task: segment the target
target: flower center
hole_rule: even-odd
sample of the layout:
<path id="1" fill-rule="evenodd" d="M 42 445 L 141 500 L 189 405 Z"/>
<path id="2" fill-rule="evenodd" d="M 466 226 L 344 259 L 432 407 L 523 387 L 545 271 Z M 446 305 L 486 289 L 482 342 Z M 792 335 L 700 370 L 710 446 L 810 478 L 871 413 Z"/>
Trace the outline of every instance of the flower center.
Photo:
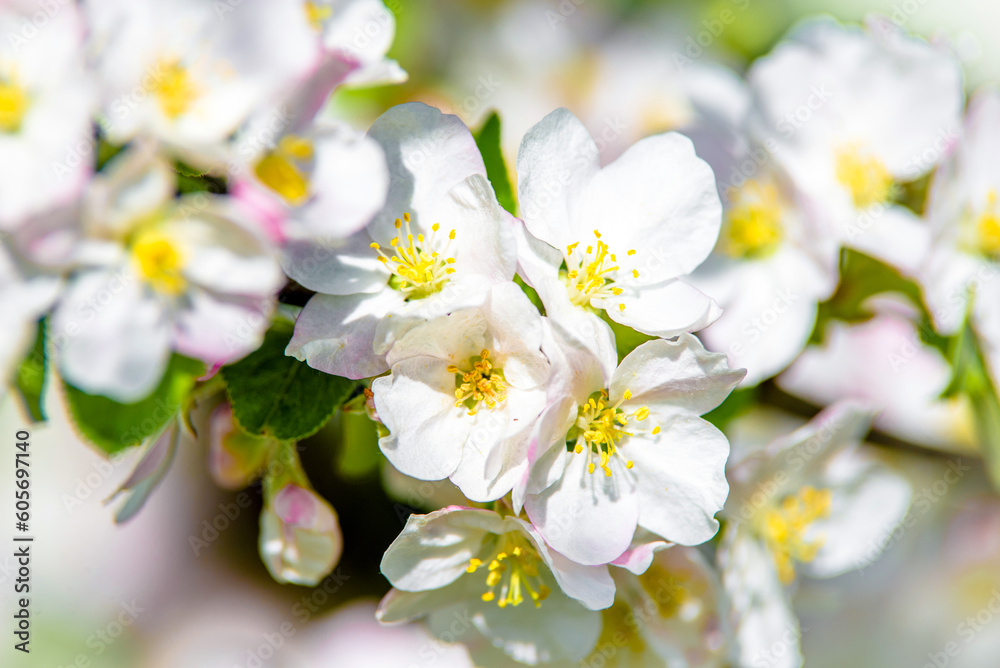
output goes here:
<path id="1" fill-rule="evenodd" d="M 893 186 L 893 176 L 878 157 L 864 150 L 857 144 L 852 143 L 839 148 L 835 154 L 835 173 L 838 180 L 850 193 L 855 206 L 860 209 L 886 201 L 891 197 Z"/>
<path id="2" fill-rule="evenodd" d="M 172 121 L 188 111 L 199 94 L 199 90 L 194 83 L 187 68 L 181 64 L 178 59 L 164 59 L 159 62 L 157 68 L 159 73 L 155 80 L 153 91 L 164 114 Z"/>
<path id="3" fill-rule="evenodd" d="M 763 184 L 751 179 L 738 189 L 731 189 L 728 194 L 731 205 L 727 212 L 725 227 L 723 233 L 723 251 L 732 257 L 743 258 L 753 258 L 769 255 L 777 249 L 784 236 L 781 223 L 782 215 L 782 207 L 777 188 L 771 183 Z"/>
<path id="4" fill-rule="evenodd" d="M 525 592 L 538 608 L 552 591 L 542 582 L 538 567 L 540 559 L 536 550 L 524 537 L 517 533 L 505 533 L 497 542 L 493 552 L 484 560 L 477 558 L 470 559 L 466 573 L 474 573 L 485 565 L 488 572 L 486 579 L 487 591 L 480 596 L 483 601 L 495 601 L 500 608 L 504 608 L 508 605 L 517 606 L 523 602 Z"/>
<path id="5" fill-rule="evenodd" d="M 823 544 L 823 539 L 806 540 L 805 535 L 814 521 L 830 516 L 831 492 L 827 489 L 818 490 L 810 486 L 803 486 L 797 494 L 785 497 L 779 507 L 766 508 L 758 518 L 758 530 L 773 554 L 780 581 L 784 584 L 790 584 L 795 578 L 794 562 L 811 562 Z"/>
<path id="6" fill-rule="evenodd" d="M 506 398 L 507 387 L 501 370 L 494 368 L 489 359 L 490 351 L 484 348 L 479 355 L 469 359 L 470 371 L 464 371 L 454 364 L 448 366 L 447 371 L 455 374 L 455 388 L 456 407 L 465 406 L 468 410 L 468 416 L 477 414 L 480 403 L 485 403 L 490 410 Z"/>
<path id="7" fill-rule="evenodd" d="M 566 270 L 560 275 L 567 287 L 570 299 L 575 305 L 583 307 L 589 306 L 592 299 L 599 299 L 622 295 L 623 289 L 614 285 L 617 275 L 613 273 L 619 271 L 616 255 L 610 252 L 609 246 L 603 241 L 599 230 L 594 230 L 596 245 L 587 245 L 585 252 L 578 252 L 579 241 L 566 246 L 565 260 Z M 638 279 L 638 270 L 632 270 L 633 276 Z M 628 250 L 628 256 L 634 255 L 636 250 Z M 619 309 L 624 311 L 624 304 L 619 303 Z"/>
<path id="8" fill-rule="evenodd" d="M 649 416 L 649 409 L 643 406 L 630 413 L 621 408 L 621 404 L 631 398 L 631 392 L 626 390 L 620 400 L 613 405 L 608 405 L 608 394 L 604 389 L 590 396 L 587 402 L 579 407 L 577 420 L 566 435 L 567 450 L 572 449 L 577 455 L 586 451 L 588 462 L 588 473 L 594 473 L 598 465 L 608 478 L 612 473 L 610 464 L 616 456 L 624 461 L 626 469 L 631 469 L 634 464 L 632 460 L 624 460 L 618 449 L 622 440 L 630 436 L 646 432 L 629 426 L 630 419 L 641 423 Z M 660 432 L 660 426 L 654 426 L 649 433 L 654 436 Z M 595 454 L 598 459 L 597 463 L 591 460 Z"/>
<path id="9" fill-rule="evenodd" d="M 390 257 L 383 253 L 378 243 L 372 243 L 371 247 L 378 253 L 378 259 L 391 271 L 390 286 L 404 293 L 407 300 L 423 298 L 438 292 L 448 283 L 450 275 L 456 271 L 450 265 L 456 261 L 453 257 L 446 257 L 451 243 L 455 238 L 455 229 L 449 232 L 440 252 L 434 249 L 438 243 L 437 234 L 440 225 L 434 223 L 431 234 L 426 240 L 423 234 L 413 235 L 410 228 L 410 214 L 404 213 L 403 217 L 406 227 L 405 243 L 400 236 L 395 236 L 389 243 L 396 254 Z M 396 218 L 395 224 L 396 230 L 401 230 L 403 222 Z"/>
<path id="10" fill-rule="evenodd" d="M 987 196 L 987 204 L 976 220 L 976 229 L 978 248 L 981 253 L 992 258 L 1000 257 L 1000 214 L 997 207 L 997 192 L 991 188 Z"/>
<path id="11" fill-rule="evenodd" d="M 304 3 L 304 8 L 306 15 L 308 21 L 314 30 L 318 32 L 322 31 L 324 22 L 330 18 L 333 11 L 331 7 L 323 5 L 316 2 L 308 1 Z"/>
<path id="12" fill-rule="evenodd" d="M 0 77 L 0 132 L 11 134 L 19 131 L 30 102 L 27 91 L 13 80 L 4 80 Z"/>
<path id="13" fill-rule="evenodd" d="M 182 255 L 166 236 L 158 232 L 147 232 L 140 235 L 131 246 L 131 253 L 141 277 L 158 292 L 169 295 L 177 295 L 183 292 L 187 283 L 182 273 L 184 263 Z"/>
<path id="14" fill-rule="evenodd" d="M 299 206 L 309 195 L 309 182 L 300 164 L 311 160 L 313 156 L 313 146 L 310 141 L 293 135 L 287 135 L 281 139 L 276 148 L 265 155 L 256 165 L 254 169 L 256 175 L 262 183 L 285 199 L 290 204 Z"/>

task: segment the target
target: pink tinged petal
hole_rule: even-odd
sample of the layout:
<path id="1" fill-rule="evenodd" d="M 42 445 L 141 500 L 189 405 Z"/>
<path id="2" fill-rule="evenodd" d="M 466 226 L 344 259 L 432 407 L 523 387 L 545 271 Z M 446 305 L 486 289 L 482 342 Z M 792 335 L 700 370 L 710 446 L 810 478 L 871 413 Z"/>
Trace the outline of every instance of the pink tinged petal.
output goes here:
<path id="1" fill-rule="evenodd" d="M 658 285 L 631 289 L 619 296 L 592 300 L 592 305 L 601 309 L 605 309 L 612 320 L 649 335 L 669 338 L 682 333 L 701 330 L 715 322 L 722 314 L 722 310 L 714 300 L 689 284 L 679 280 L 672 280 Z"/>
<path id="2" fill-rule="evenodd" d="M 333 569 L 341 554 L 343 545 L 342 537 L 336 514 L 331 506 L 314 492 L 289 483 L 280 490 L 262 512 L 260 522 L 259 550 L 263 561 L 274 578 L 279 582 L 288 582 L 305 585 L 315 585 Z"/>
<path id="3" fill-rule="evenodd" d="M 436 590 L 452 583 L 465 574 L 471 558 L 478 557 L 486 536 L 501 532 L 501 518 L 491 511 L 453 506 L 424 515 L 411 515 L 401 533 L 388 548 L 381 562 L 381 571 L 394 587 L 406 591 Z"/>
<path id="4" fill-rule="evenodd" d="M 639 525 L 668 540 L 684 545 L 698 545 L 710 539 L 717 533 L 719 526 L 715 516 L 723 507 L 730 489 L 725 476 L 725 466 L 730 447 L 724 435 L 708 422 L 687 413 L 670 413 L 652 409 L 649 420 L 663 430 L 654 438 L 632 438 L 622 447 L 622 456 L 634 461 L 634 470 L 638 482 L 639 512 Z"/>
<path id="5" fill-rule="evenodd" d="M 672 544 L 664 541 L 652 541 L 650 542 L 634 543 L 623 554 L 611 563 L 626 569 L 634 574 L 639 575 L 646 572 L 646 571 L 652 563 L 655 554 L 661 550 L 671 547 Z"/>
<path id="6" fill-rule="evenodd" d="M 449 477 L 457 468 L 467 441 L 476 424 L 466 413 L 466 407 L 455 407 L 454 386 L 455 374 L 448 372 L 443 361 L 427 357 L 417 357 L 398 362 L 393 368 L 390 376 L 377 378 L 372 384 L 377 413 L 390 433 L 379 441 L 380 449 L 394 466 L 403 473 L 422 480 L 439 480 Z"/>
<path id="7" fill-rule="evenodd" d="M 137 278 L 128 268 L 116 270 L 94 271 L 83 273 L 69 286 L 54 314 L 52 328 L 54 335 L 73 332 L 60 351 L 58 363 L 63 377 L 78 388 L 90 393 L 101 394 L 122 402 L 132 402 L 147 396 L 161 379 L 170 355 L 171 327 L 165 307 Z"/>
<path id="8" fill-rule="evenodd" d="M 699 415 L 706 413 L 722 403 L 746 373 L 742 369 L 731 369 L 724 355 L 707 351 L 698 339 L 685 333 L 674 341 L 654 340 L 640 345 L 622 360 L 609 387 L 612 400 L 617 401 L 627 391 L 631 391 L 633 403 L 664 404 Z"/>
<path id="9" fill-rule="evenodd" d="M 677 133 L 667 133 L 640 140 L 615 161 L 595 175 L 581 207 L 579 227 L 589 235 L 593 229 L 601 230 L 603 239 L 617 256 L 625 281 L 644 286 L 653 285 L 691 272 L 708 257 L 716 243 L 721 223 L 722 209 L 711 167 L 695 155 L 691 140 Z M 634 268 L 639 278 L 628 276 Z M 628 250 L 637 250 L 634 255 L 627 255 Z M 612 221 L 628 221 L 616 225 Z"/>
<path id="10" fill-rule="evenodd" d="M 266 463 L 265 459 L 273 442 L 269 439 L 252 436 L 242 431 L 234 420 L 231 404 L 226 402 L 219 405 L 212 412 L 209 419 L 208 438 L 209 442 L 208 469 L 215 483 L 224 489 L 237 490 L 246 487 L 256 476 Z"/>
<path id="11" fill-rule="evenodd" d="M 585 229 L 579 221 L 584 194 L 599 168 L 599 151 L 583 124 L 567 109 L 557 109 L 533 126 L 523 138 L 517 157 L 517 169 L 519 202 L 525 225 L 533 236 L 561 250 L 569 244 L 577 241 Z"/>
<path id="12" fill-rule="evenodd" d="M 586 452 L 571 455 L 560 480 L 538 494 L 528 495 L 525 499 L 525 509 L 533 524 L 550 547 L 576 562 L 587 565 L 607 564 L 617 558 L 628 548 L 640 516 L 639 497 L 635 477 L 622 467 L 609 477 L 605 476 L 599 468 L 593 473 L 588 473 Z"/>
<path id="13" fill-rule="evenodd" d="M 230 196 L 247 208 L 254 212 L 253 219 L 265 238 L 279 246 L 283 245 L 286 241 L 286 224 L 288 209 L 272 192 L 247 179 L 241 179 L 233 183 L 229 192 Z"/>
<path id="14" fill-rule="evenodd" d="M 259 347 L 275 306 L 274 297 L 249 298 L 229 297 L 200 289 L 193 289 L 188 291 L 186 308 L 175 315 L 175 331 L 176 349 L 180 353 L 203 361 L 210 365 L 227 364 L 246 355 Z"/>
<path id="15" fill-rule="evenodd" d="M 373 344 L 376 328 L 385 315 L 403 304 L 403 298 L 395 291 L 387 289 L 379 293 L 338 296 L 318 294 L 311 298 L 297 318 L 294 333 L 285 353 L 306 362 L 312 367 L 328 373 L 354 379 L 370 377 L 384 372 L 388 368 L 383 356 L 374 354 Z"/>

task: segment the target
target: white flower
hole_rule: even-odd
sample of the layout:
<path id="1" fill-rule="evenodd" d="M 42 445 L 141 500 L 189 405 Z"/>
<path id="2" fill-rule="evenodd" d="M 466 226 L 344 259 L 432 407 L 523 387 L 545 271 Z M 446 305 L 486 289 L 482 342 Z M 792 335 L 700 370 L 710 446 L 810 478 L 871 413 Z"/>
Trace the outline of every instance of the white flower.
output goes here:
<path id="1" fill-rule="evenodd" d="M 723 507 L 729 488 L 723 471 L 730 447 L 722 433 L 699 416 L 720 404 L 746 372 L 729 368 L 723 355 L 707 352 L 693 335 L 683 334 L 676 341 L 656 340 L 642 344 L 622 360 L 605 390 L 596 360 L 591 360 L 589 372 L 572 371 L 565 379 L 564 399 L 550 405 L 533 437 L 537 448 L 525 486 L 524 508 L 549 545 L 578 563 L 597 564 L 613 561 L 627 549 L 638 526 L 671 541 L 687 545 L 700 544 L 715 535 L 719 526 L 714 516 Z M 553 366 L 561 362 L 550 355 Z M 588 366 L 578 359 L 570 363 Z"/>
<path id="2" fill-rule="evenodd" d="M 10 230 L 24 223 L 29 216 L 66 204 L 76 198 L 91 174 L 94 144 L 90 117 L 95 98 L 90 77 L 85 73 L 82 46 L 83 25 L 75 3 L 63 3 L 49 16 L 35 1 L 13 0 L 0 6 L 0 32 L 4 37 L 0 45 L 0 199 L 0 230 Z"/>
<path id="3" fill-rule="evenodd" d="M 283 281 L 279 266 L 262 241 L 251 233 L 247 214 L 228 198 L 197 193 L 174 200 L 175 174 L 150 146 L 142 145 L 119 156 L 93 184 L 85 206 L 74 256 L 78 268 L 53 315 L 53 333 L 66 339 L 59 352 L 59 368 L 66 380 L 84 391 L 106 395 L 120 401 L 134 401 L 148 394 L 159 382 L 172 350 L 212 365 L 229 362 L 258 347 L 273 307 L 275 294 Z"/>
<path id="4" fill-rule="evenodd" d="M 294 335 L 286 352 L 315 368 L 352 379 L 377 375 L 389 369 L 384 355 L 405 329 L 422 321 L 483 302 L 492 285 L 512 280 L 516 264 L 515 219 L 501 208 L 486 177 L 482 157 L 468 128 L 458 118 L 419 103 L 410 103 L 392 108 L 374 123 L 368 134 L 384 148 L 391 178 L 386 206 L 364 229 L 349 238 L 324 245 L 315 240 L 289 245 L 283 264 L 288 275 L 304 286 L 318 291 L 298 316 Z"/>
<path id="5" fill-rule="evenodd" d="M 342 83 L 349 85 L 377 85 L 404 82 L 407 75 L 394 60 L 385 57 L 392 44 L 395 32 L 395 17 L 381 0 L 305 0 L 302 4 L 311 25 L 319 34 L 322 46 L 332 60 L 338 63 L 342 72 Z"/>
<path id="6" fill-rule="evenodd" d="M 97 71 L 103 84 L 104 129 L 112 143 L 124 143 L 139 134 L 151 134 L 194 162 L 209 164 L 222 159 L 225 141 L 257 110 L 273 103 L 273 97 L 286 94 L 296 80 L 309 74 L 318 64 L 317 40 L 299 3 L 246 0 L 238 4 L 199 2 L 195 0 L 163 0 L 156 2 L 134 2 L 130 0 L 96 0 L 86 4 Z"/>
<path id="7" fill-rule="evenodd" d="M 828 405 L 838 400 L 850 398 L 862 399 L 882 409 L 874 422 L 877 428 L 909 442 L 947 450 L 969 450 L 975 448 L 969 407 L 961 397 L 941 399 L 952 377 L 951 366 L 939 350 L 922 342 L 918 329 L 919 313 L 910 305 L 886 296 L 877 301 L 870 298 L 864 306 L 875 313 L 870 320 L 855 324 L 834 321 L 829 324 L 823 345 L 807 347 L 800 356 L 776 381 L 783 390 L 817 405 Z"/>
<path id="8" fill-rule="evenodd" d="M 928 249 L 927 232 L 913 213 L 893 202 L 896 184 L 920 178 L 944 157 L 957 131 L 963 100 L 960 66 L 951 55 L 920 40 L 908 37 L 888 20 L 876 17 L 871 20 L 866 31 L 842 26 L 831 19 L 805 21 L 769 55 L 756 61 L 747 75 L 754 94 L 757 129 L 761 138 L 773 138 L 789 175 L 822 207 L 832 229 L 842 242 L 912 274 Z"/>
<path id="9" fill-rule="evenodd" d="M 962 139 L 954 153 L 933 178 L 926 211 L 933 234 L 932 251 L 919 277 L 935 327 L 944 334 L 952 334 L 959 330 L 969 309 L 970 299 L 972 320 L 981 339 L 996 385 L 1000 375 L 1000 284 L 997 280 L 1000 255 L 1000 173 L 995 158 L 1000 142 L 995 128 L 1000 120 L 1000 91 L 987 87 L 976 94 L 969 105 Z"/>
<path id="10" fill-rule="evenodd" d="M 0 330 L 0 394 L 12 379 L 18 364 L 34 342 L 39 319 L 51 306 L 56 299 L 62 283 L 60 277 L 42 271 L 35 267 L 23 257 L 15 239 L 0 239 L 0 313 L 4 314 L 4 325 Z"/>
<path id="11" fill-rule="evenodd" d="M 801 665 L 798 622 L 791 607 L 789 588 L 798 570 L 815 577 L 832 577 L 869 564 L 885 545 L 884 537 L 901 522 L 909 506 L 911 491 L 906 481 L 856 450 L 857 441 L 867 430 L 872 414 L 864 405 L 843 401 L 827 409 L 807 425 L 749 454 L 729 470 L 733 490 L 726 507 L 727 524 L 718 556 L 725 590 L 730 598 L 732 622 L 741 665 L 754 665 L 766 659 L 774 668 L 794 668 Z"/>
<path id="12" fill-rule="evenodd" d="M 601 169 L 596 144 L 579 120 L 564 108 L 549 114 L 525 135 L 516 161 L 521 212 L 528 234 L 519 241 L 519 270 L 526 282 L 537 290 L 549 317 L 574 334 L 600 357 L 609 376 L 615 361 L 613 334 L 597 314 L 603 310 L 615 321 L 650 335 L 670 336 L 703 328 L 717 318 L 720 311 L 713 301 L 680 279 L 707 258 L 718 236 L 721 210 L 710 167 L 695 156 L 690 140 L 671 132 L 639 141 L 614 162 Z"/>
<path id="13" fill-rule="evenodd" d="M 594 611 L 612 605 L 615 586 L 606 567 L 582 566 L 549 549 L 535 529 L 528 523 L 514 516 L 503 517 L 492 511 L 453 506 L 423 516 L 411 515 L 402 533 L 385 552 L 380 568 L 394 587 L 379 606 L 378 617 L 383 622 L 403 621 L 427 616 L 427 625 L 435 637 L 450 633 L 450 639 L 465 642 L 477 665 L 483 665 L 476 655 L 496 648 L 517 661 L 533 665 L 561 660 L 579 661 L 587 655 L 600 634 L 600 615 Z M 455 625 L 456 619 L 469 621 Z"/>
<path id="14" fill-rule="evenodd" d="M 687 131 L 700 155 L 707 160 L 715 172 L 724 209 L 722 230 L 713 255 L 695 271 L 690 280 L 724 308 L 721 317 L 699 335 L 710 349 L 727 353 L 732 364 L 749 370 L 743 385 L 754 385 L 784 369 L 804 347 L 814 327 L 818 303 L 829 297 L 837 283 L 837 242 L 817 217 L 816 204 L 799 190 L 770 152 L 774 142 L 758 143 L 745 126 L 751 107 L 749 92 L 733 73 L 714 73 L 714 97 L 702 96 L 703 118 Z"/>
<path id="15" fill-rule="evenodd" d="M 520 288 L 511 281 L 494 287 L 483 306 L 459 310 L 412 328 L 393 345 L 387 356 L 391 374 L 374 380 L 371 387 L 378 415 L 390 434 L 379 440 L 381 450 L 396 468 L 408 475 L 427 480 L 451 479 L 470 500 L 490 502 L 506 494 L 527 465 L 526 450 L 533 423 L 544 406 L 549 364 L 542 352 L 542 318 Z"/>
<path id="16" fill-rule="evenodd" d="M 291 583 L 314 586 L 332 571 L 340 557 L 344 545 L 336 513 L 328 503 L 311 490 L 289 482 L 267 501 L 260 517 L 259 551 L 262 559 L 274 579 L 281 583 Z"/>
<path id="17" fill-rule="evenodd" d="M 389 178 L 382 149 L 373 139 L 355 133 L 345 126 L 329 123 L 293 122 L 266 148 L 258 140 L 267 129 L 267 120 L 262 120 L 263 127 L 251 127 L 237 143 L 240 162 L 230 164 L 231 193 L 262 212 L 269 236 L 282 245 L 328 239 L 339 240 L 359 232 L 385 204 Z"/>

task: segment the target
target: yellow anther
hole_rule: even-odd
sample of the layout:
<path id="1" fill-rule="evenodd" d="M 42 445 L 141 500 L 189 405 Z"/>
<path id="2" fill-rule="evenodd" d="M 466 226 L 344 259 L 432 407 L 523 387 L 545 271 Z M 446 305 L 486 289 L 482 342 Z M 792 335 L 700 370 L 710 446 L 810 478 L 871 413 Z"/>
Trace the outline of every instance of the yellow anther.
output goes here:
<path id="1" fill-rule="evenodd" d="M 636 254 L 636 250 L 632 249 L 631 249 L 627 251 L 627 255 L 630 256 L 632 256 Z"/>
<path id="2" fill-rule="evenodd" d="M 387 266 L 393 275 L 389 285 L 404 293 L 407 300 L 423 298 L 440 291 L 449 280 L 448 275 L 455 272 L 446 266 L 454 263 L 455 259 L 444 255 L 451 243 L 446 241 L 441 249 L 436 249 L 435 233 L 439 227 L 433 225 L 431 235 L 427 238 L 419 231 L 415 234 L 411 231 L 409 214 L 404 214 L 403 219 L 395 218 L 394 225 L 397 230 L 402 229 L 403 220 L 406 224 L 406 236 L 396 236 L 391 239 L 390 245 L 394 253 L 391 257 L 383 254 L 378 245 L 374 243 L 370 245 L 378 254 L 380 261 Z M 401 239 L 405 239 L 405 245 L 401 245 Z M 453 234 L 448 239 L 455 239 Z"/>
<path id="3" fill-rule="evenodd" d="M 722 234 L 722 250 L 733 257 L 744 258 L 754 258 L 768 255 L 779 247 L 783 237 L 782 218 L 783 204 L 778 191 L 773 183 L 764 183 L 754 180 L 749 180 L 738 189 L 731 189 L 727 195 L 731 203 L 726 215 L 725 225 Z"/>
<path id="4" fill-rule="evenodd" d="M 403 220 L 408 223 L 412 220 L 411 219 L 409 212 L 404 212 L 403 216 Z"/>
<path id="5" fill-rule="evenodd" d="M 635 412 L 635 418 L 640 421 L 644 420 L 648 417 L 649 413 L 649 408 L 644 406 L 640 408 Z"/>
<path id="6" fill-rule="evenodd" d="M 660 426 L 656 425 L 652 430 L 651 432 L 654 436 L 655 435 L 659 434 L 661 430 Z"/>
<path id="7" fill-rule="evenodd" d="M 618 306 L 618 307 L 621 313 L 622 312 L 625 310 L 625 304 L 623 303 L 619 303 Z"/>
<path id="8" fill-rule="evenodd" d="M 184 259 L 180 251 L 170 238 L 155 230 L 150 230 L 139 234 L 131 246 L 131 253 L 139 274 L 145 282 L 159 293 L 175 296 L 184 292 L 188 283 L 183 273 Z"/>
<path id="9" fill-rule="evenodd" d="M 449 232 L 448 237 L 449 240 L 454 240 L 456 237 L 456 231 L 453 229 Z"/>
<path id="10" fill-rule="evenodd" d="M 196 86 L 190 76 L 187 68 L 181 64 L 178 59 L 163 59 L 157 64 L 155 76 L 151 77 L 153 82 L 152 89 L 164 115 L 173 120 L 187 112 L 200 94 L 200 90 Z"/>
<path id="11" fill-rule="evenodd" d="M 805 535 L 815 521 L 830 516 L 832 496 L 830 490 L 818 490 L 810 486 L 805 486 L 796 494 L 785 497 L 779 506 L 766 508 L 756 517 L 756 528 L 772 552 L 781 582 L 785 584 L 791 583 L 795 577 L 794 562 L 812 562 L 824 542 L 820 536 L 807 541 Z"/>
<path id="12" fill-rule="evenodd" d="M 626 402 L 632 398 L 632 395 L 631 391 L 627 389 L 623 393 L 623 398 Z"/>
<path id="13" fill-rule="evenodd" d="M 397 230 L 402 228 L 402 221 L 398 218 L 397 217 L 394 221 L 394 226 Z"/>
<path id="14" fill-rule="evenodd" d="M 639 274 L 638 270 L 634 269 L 632 271 L 633 278 L 639 278 Z"/>
<path id="15" fill-rule="evenodd" d="M 875 204 L 887 201 L 892 193 L 894 178 L 879 158 L 856 143 L 841 146 L 835 153 L 835 173 L 838 180 L 849 192 L 856 208 L 865 208 Z"/>
<path id="16" fill-rule="evenodd" d="M 381 247 L 380 246 L 378 243 L 374 242 L 370 244 L 370 247 L 377 250 Z"/>
<path id="17" fill-rule="evenodd" d="M 6 80 L 0 76 L 0 132 L 7 133 L 14 133 L 19 131 L 30 104 L 30 100 L 27 90 L 18 84 L 13 77 Z"/>

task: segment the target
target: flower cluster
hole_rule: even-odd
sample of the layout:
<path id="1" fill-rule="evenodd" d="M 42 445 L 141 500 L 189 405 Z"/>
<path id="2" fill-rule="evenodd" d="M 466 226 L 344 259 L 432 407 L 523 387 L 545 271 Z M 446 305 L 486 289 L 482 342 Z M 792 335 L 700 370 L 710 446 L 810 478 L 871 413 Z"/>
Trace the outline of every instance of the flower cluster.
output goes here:
<path id="1" fill-rule="evenodd" d="M 45 419 L 45 380 L 56 379 L 77 431 L 107 455 L 138 447 L 136 468 L 121 486 L 120 522 L 133 516 L 165 475 L 182 441 L 201 440 L 214 481 L 223 488 L 261 490 L 259 555 L 275 581 L 315 586 L 334 569 L 345 547 L 337 512 L 311 484 L 299 455 L 306 439 L 356 417 L 377 433 L 377 448 L 402 485 L 433 481 L 448 499 L 425 499 L 384 554 L 380 569 L 393 587 L 376 610 L 384 624 L 419 619 L 437 640 L 463 643 L 476 666 L 800 666 L 794 595 L 800 577 L 830 578 L 869 564 L 908 512 L 910 484 L 862 443 L 871 426 L 934 448 L 952 437 L 941 421 L 973 418 L 988 470 L 998 482 L 1000 319 L 992 281 L 1000 255 L 1000 172 L 992 164 L 1000 97 L 993 88 L 976 93 L 965 116 L 961 66 L 944 44 L 923 42 L 877 16 L 860 29 L 824 19 L 804 22 L 742 77 L 721 68 L 698 69 L 684 127 L 639 138 L 610 161 L 584 122 L 565 107 L 550 112 L 524 133 L 510 174 L 497 139 L 470 129 L 462 118 L 415 100 L 390 107 L 362 134 L 337 117 L 330 102 L 343 88 L 401 83 L 407 74 L 389 57 L 395 18 L 380 0 L 92 1 L 63 4 L 41 23 L 34 3 L 12 0 L 0 12 L 0 129 L 0 306 L 7 318 L 0 340 L 0 372 L 36 420 Z M 886 327 L 915 343 L 904 361 L 920 371 L 890 382 L 879 371 Z M 790 420 L 774 418 L 759 403 L 795 404 L 790 394 L 827 408 Z M 949 400 L 969 402 L 960 418 L 941 407 Z"/>

